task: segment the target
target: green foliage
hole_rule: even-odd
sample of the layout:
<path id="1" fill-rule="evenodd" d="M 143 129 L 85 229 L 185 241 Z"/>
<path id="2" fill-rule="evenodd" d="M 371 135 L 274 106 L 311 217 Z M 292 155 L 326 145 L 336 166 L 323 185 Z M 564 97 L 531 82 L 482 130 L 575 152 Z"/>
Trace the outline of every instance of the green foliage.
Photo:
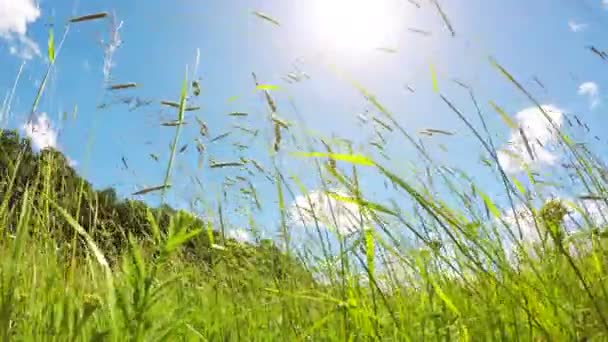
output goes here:
<path id="1" fill-rule="evenodd" d="M 35 155 L 28 139 L 20 139 L 15 131 L 5 131 L 0 138 L 0 168 L 2 183 L 0 200 L 5 201 L 12 212 L 3 217 L 10 221 L 4 227 L 15 227 L 19 216 L 18 204 L 21 203 L 26 189 L 30 188 L 30 196 L 36 219 L 44 224 L 42 233 L 47 234 L 61 244 L 69 244 L 73 236 L 73 232 L 60 217 L 49 211 L 48 206 L 52 203 L 71 215 L 79 226 L 91 236 L 94 242 L 113 260 L 123 251 L 133 247 L 129 240 L 138 241 L 146 245 L 154 245 L 161 238 L 171 237 L 167 241 L 165 253 L 173 252 L 176 247 L 184 245 L 181 256 L 198 263 L 202 269 L 209 269 L 211 262 L 224 263 L 231 272 L 245 265 L 265 266 L 257 270 L 271 274 L 275 272 L 274 266 L 263 262 L 272 253 L 281 254 L 281 251 L 266 244 L 257 246 L 225 239 L 216 231 L 211 232 L 214 240 L 225 245 L 227 251 L 219 251 L 212 248 L 208 234 L 198 234 L 209 226 L 206 222 L 185 212 L 177 211 L 166 205 L 156 208 L 150 208 L 142 201 L 127 199 L 121 200 L 114 189 L 95 190 L 87 181 L 78 176 L 62 153 L 48 148 Z M 13 175 L 15 179 L 11 188 L 8 184 Z M 279 276 L 283 271 L 279 268 L 276 271 Z M 153 222 L 149 216 L 156 218 Z"/>
<path id="2" fill-rule="evenodd" d="M 540 217 L 545 227 L 552 237 L 556 243 L 561 243 L 564 238 L 565 234 L 563 224 L 563 220 L 568 211 L 562 202 L 557 200 L 551 200 L 543 205 L 540 212 Z"/>
<path id="3" fill-rule="evenodd" d="M 65 157 L 56 150 L 33 153 L 29 141 L 21 139 L 15 132 L 5 131 L 0 138 L 0 204 L 0 219 L 4 222 L 0 247 L 0 332 L 5 339 L 32 340 L 48 337 L 57 340 L 353 340 L 554 340 L 604 339 L 604 313 L 608 311 L 603 273 L 608 257 L 604 251 L 601 234 L 582 235 L 571 243 L 563 223 L 567 210 L 563 201 L 552 200 L 533 213 L 541 234 L 552 239 L 541 239 L 540 245 L 519 245 L 523 256 L 520 261 L 507 260 L 491 232 L 492 223 L 469 218 L 430 193 L 377 163 L 361 162 L 363 157 L 351 154 L 304 155 L 308 157 L 333 158 L 350 166 L 376 170 L 418 203 L 416 219 L 436 231 L 433 237 L 417 230 L 400 209 L 366 199 L 356 180 L 337 168 L 328 167 L 331 176 L 351 191 L 346 197 L 328 192 L 331 200 L 360 208 L 365 217 L 360 231 L 351 240 L 343 238 L 339 255 L 304 264 L 306 251 L 293 249 L 288 256 L 271 240 L 261 240 L 256 244 L 240 243 L 211 229 L 211 222 L 165 205 L 151 209 L 144 202 L 120 198 L 114 189 L 96 190 L 70 167 Z M 394 242 L 393 232 L 378 229 L 390 224 L 387 216 L 404 224 L 425 243 L 407 248 Z M 476 189 L 479 203 L 490 219 L 498 220 L 502 212 L 489 196 Z M 283 200 L 278 202 L 281 213 L 286 210 Z M 575 255 L 572 246 L 585 246 Z M 282 230 L 290 230 L 284 219 Z"/>
<path id="4" fill-rule="evenodd" d="M 428 341 L 474 340 L 575 341 L 608 340 L 607 230 L 597 217 L 605 215 L 607 182 L 606 167 L 563 132 L 558 132 L 564 158 L 571 158 L 577 174 L 569 175 L 588 190 L 584 199 L 601 203 L 593 213 L 560 199 L 545 200 L 541 182 L 525 164 L 529 185 L 505 174 L 473 91 L 465 84 L 488 139 L 439 91 L 436 68 L 431 64 L 432 89 L 472 132 L 487 154 L 481 157 L 503 184 L 509 207 L 475 185 L 473 177 L 435 162 L 420 140 L 413 137 L 372 93 L 343 74 L 380 116 L 370 118 L 380 142 L 368 142 L 388 161 L 383 144 L 400 136 L 416 148 L 426 179 L 418 178 L 418 171 L 403 173 L 383 164 L 375 154 L 344 139 L 320 140 L 328 152 L 315 152 L 314 139 L 307 139 L 305 152 L 294 134 L 298 124 L 279 117 L 279 102 L 269 95 L 280 86 L 259 83 L 254 73 L 255 91 L 263 91 L 274 130 L 273 175 L 251 158 L 220 162 L 211 159 L 208 168 L 254 172 L 250 165 L 276 185 L 276 203 L 280 218 L 277 241 L 257 238 L 254 244 L 227 238 L 222 208 L 218 208 L 220 227 L 212 227 L 216 217 L 200 217 L 172 208 L 163 201 L 179 157 L 188 145 L 180 140 L 187 112 L 201 109 L 194 103 L 202 88 L 199 79 L 184 77 L 178 102 L 161 100 L 161 104 L 176 110 L 175 119 L 161 125 L 176 128 L 163 184 L 134 193 L 145 194 L 161 190 L 161 204 L 154 209 L 142 201 L 121 198 L 113 188 L 97 189 L 75 172 L 63 154 L 50 148 L 35 154 L 29 140 L 20 138 L 15 130 L 0 133 L 0 334 L 3 340 L 99 341 L 177 341 L 181 340 L 224 341 Z M 294 145 L 301 151 L 290 155 L 317 167 L 321 195 L 299 214 L 313 222 L 317 245 L 310 249 L 299 245 L 301 236 L 292 231 L 288 196 L 293 196 L 291 179 L 304 195 L 306 187 L 295 175 L 285 179 L 283 155 Z M 358 173 L 375 173 L 393 188 L 396 199 L 387 204 L 370 197 Z M 53 30 L 49 31 L 47 69 L 33 102 L 31 114 L 36 113 L 69 27 L 56 47 Z M 544 109 L 507 69 L 491 58 L 493 68 L 551 119 Z M 523 129 L 492 101 L 488 102 L 511 130 L 519 130 L 531 160 L 534 155 Z M 266 208 L 249 178 L 237 176 L 249 186 L 239 191 L 251 195 L 259 212 Z M 573 206 L 582 223 L 575 234 L 569 231 L 565 217 Z M 70 24 L 109 19 L 108 12 L 73 17 Z M 207 125 L 197 117 L 201 136 L 196 141 L 200 156 L 206 152 L 200 139 L 208 139 Z M 346 211 L 354 218 L 347 235 L 338 229 Z M 432 1 L 450 33 L 455 34 L 448 16 L 436 1 Z M 422 134 L 458 137 L 450 131 L 428 128 Z M 105 91 L 117 91 L 138 86 L 132 82 L 104 87 Z M 279 21 L 256 10 L 253 15 L 280 28 Z M 207 141 L 221 144 L 236 131 L 227 131 Z M 332 217 L 317 217 L 314 206 L 329 207 Z M 254 139 L 259 130 L 235 125 Z M 233 111 L 229 117 L 244 120 L 249 112 Z M 249 229 L 257 230 L 253 210 L 249 210 Z"/>

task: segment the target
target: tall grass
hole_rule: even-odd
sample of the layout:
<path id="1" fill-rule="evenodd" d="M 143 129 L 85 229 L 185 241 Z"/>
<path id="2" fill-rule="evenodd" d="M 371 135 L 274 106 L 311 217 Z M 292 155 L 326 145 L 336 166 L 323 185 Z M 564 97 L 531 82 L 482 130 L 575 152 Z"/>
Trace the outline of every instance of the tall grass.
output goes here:
<path id="1" fill-rule="evenodd" d="M 245 167 L 255 164 L 258 172 L 273 170 L 268 178 L 275 183 L 281 252 L 296 257 L 309 273 L 289 272 L 269 280 L 241 255 L 241 263 L 202 262 L 188 258 L 182 246 L 206 233 L 220 258 L 231 253 L 242 253 L 235 241 L 226 238 L 221 201 L 217 217 L 207 216 L 208 227 L 195 226 L 191 215 L 179 211 L 166 223 L 148 211 L 146 238 L 136 238 L 125 226 L 120 233 L 126 241 L 121 250 L 104 250 L 96 241 L 110 230 L 103 222 L 94 222 L 94 231 L 84 229 L 78 219 L 83 186 L 75 188 L 66 201 L 78 203 L 71 212 L 52 184 L 61 174 L 53 159 L 29 179 L 18 203 L 10 203 L 22 156 L 15 156 L 11 167 L 2 171 L 0 220 L 3 224 L 0 248 L 0 330 L 4 340 L 241 340 L 245 341 L 308 340 L 349 341 L 380 340 L 407 341 L 442 340 L 538 340 L 551 341 L 608 339 L 608 295 L 606 288 L 605 218 L 600 218 L 607 203 L 605 168 L 599 159 L 557 127 L 560 146 L 574 171 L 575 179 L 589 195 L 584 203 L 546 197 L 543 183 L 530 171 L 526 186 L 506 173 L 499 162 L 498 153 L 472 88 L 467 90 L 477 111 L 475 120 L 462 113 L 445 94 L 438 94 L 437 101 L 441 101 L 465 124 L 488 155 L 489 163 L 510 204 L 502 207 L 464 172 L 442 166 L 371 92 L 354 83 L 376 112 L 383 128 L 419 152 L 419 169 L 427 178 L 413 181 L 409 174 L 392 170 L 375 150 L 384 148 L 377 142 L 358 151 L 345 141 L 305 136 L 307 151 L 289 152 L 288 137 L 296 138 L 293 126 L 276 122 L 279 109 L 266 88 L 262 88 L 275 134 L 272 157 L 303 159 L 314 166 L 320 190 L 314 198 L 299 179 L 276 163 L 266 168 L 245 158 L 233 163 L 214 163 L 210 167 Z M 190 89 L 186 78 L 182 84 L 174 136 L 164 180 L 157 189 L 164 193 L 170 184 Z M 394 188 L 395 199 L 386 203 L 375 200 L 361 184 L 362 172 L 383 179 Z M 536 106 L 552 126 L 552 118 L 503 65 L 491 61 L 501 75 Z M 297 245 L 292 230 L 299 221 L 310 225 L 312 248 Z M 54 54 L 32 106 L 32 114 L 37 110 L 48 76 L 60 54 Z M 299 193 L 306 194 L 307 206 L 290 211 L 287 202 Z M 58 235 L 48 230 L 60 221 L 72 234 Z M 249 231 L 259 230 L 254 215 L 250 215 Z M 575 234 L 566 230 L 571 221 L 579 225 Z M 218 242 L 207 229 L 223 232 Z M 273 268 L 284 259 L 268 257 Z M 591 202 L 601 209 L 593 211 L 582 204 Z M 323 198 L 327 210 L 312 205 Z M 258 202 L 253 185 L 247 191 Z M 525 237 L 534 228 L 537 239 Z M 347 216 L 348 231 L 341 230 Z M 435 4 L 446 22 L 446 14 Z M 73 22 L 87 21 L 86 15 Z"/>

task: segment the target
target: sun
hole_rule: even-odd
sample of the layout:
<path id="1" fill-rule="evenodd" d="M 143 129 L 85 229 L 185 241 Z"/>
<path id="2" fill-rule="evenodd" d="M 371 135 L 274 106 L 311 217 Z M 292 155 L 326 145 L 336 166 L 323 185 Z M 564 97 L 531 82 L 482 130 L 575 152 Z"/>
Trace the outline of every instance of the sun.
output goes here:
<path id="1" fill-rule="evenodd" d="M 381 0 L 313 0 L 313 18 L 314 34 L 323 47 L 340 52 L 353 52 L 373 49 L 387 46 L 395 43 L 390 41 L 394 34 L 397 15 L 393 12 L 394 8 L 385 1 Z"/>

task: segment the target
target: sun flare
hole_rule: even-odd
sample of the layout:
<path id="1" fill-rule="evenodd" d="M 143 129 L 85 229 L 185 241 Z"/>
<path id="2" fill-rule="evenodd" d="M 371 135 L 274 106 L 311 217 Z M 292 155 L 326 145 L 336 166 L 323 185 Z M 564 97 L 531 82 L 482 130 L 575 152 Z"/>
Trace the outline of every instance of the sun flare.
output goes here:
<path id="1" fill-rule="evenodd" d="M 314 0 L 314 22 L 315 34 L 324 47 L 333 49 L 337 51 L 352 52 L 358 50 L 366 50 L 383 47 L 394 42 L 390 42 L 391 35 L 395 24 L 395 15 L 384 1 L 374 0 Z"/>

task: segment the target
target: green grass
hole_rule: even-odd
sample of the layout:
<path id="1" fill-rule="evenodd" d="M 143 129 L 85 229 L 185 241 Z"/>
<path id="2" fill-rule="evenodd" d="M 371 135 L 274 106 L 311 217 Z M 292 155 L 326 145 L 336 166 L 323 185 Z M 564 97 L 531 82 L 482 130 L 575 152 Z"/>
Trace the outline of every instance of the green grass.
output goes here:
<path id="1" fill-rule="evenodd" d="M 497 162 L 497 152 L 480 111 L 477 122 L 464 116 L 443 93 L 436 97 L 466 124 L 488 156 L 488 161 L 511 206 L 502 208 L 474 182 L 474 176 L 441 166 L 367 89 L 352 83 L 382 116 L 381 126 L 406 144 L 412 144 L 420 155 L 419 171 L 426 172 L 428 179 L 412 181 L 410 173 L 393 171 L 382 158 L 371 157 L 379 142 L 356 151 L 348 142 L 305 136 L 309 151 L 291 151 L 285 146 L 298 124 L 281 125 L 274 120 L 277 108 L 267 86 L 257 86 L 263 92 L 275 134 L 271 156 L 307 160 L 316 168 L 320 188 L 329 194 L 331 212 L 345 205 L 358 211 L 354 233 L 348 236 L 337 234 L 338 218 L 300 212 L 300 217 L 312 219 L 315 248 L 294 248 L 292 224 L 288 217 L 288 200 L 307 189 L 289 170 L 267 165 L 268 178 L 276 183 L 276 206 L 263 210 L 277 210 L 280 218 L 277 242 L 259 241 L 255 247 L 226 238 L 222 207 L 203 221 L 183 212 L 153 210 L 136 201 L 105 205 L 108 193 L 94 191 L 74 174 L 59 154 L 46 153 L 36 156 L 16 139 L 7 138 L 2 142 L 0 276 L 0 331 L 4 340 L 109 340 L 361 341 L 374 340 L 401 341 L 450 340 L 473 341 L 510 340 L 539 341 L 608 340 L 608 298 L 606 276 L 605 228 L 595 215 L 567 201 L 550 200 L 544 194 L 545 185 L 529 172 L 529 186 L 507 175 Z M 598 204 L 607 205 L 605 167 L 587 150 L 562 131 L 559 144 L 574 166 L 576 179 Z M 401 200 L 382 204 L 367 196 L 359 181 L 363 172 L 385 179 Z M 540 238 L 533 243 L 521 236 L 522 222 L 505 222 L 505 213 L 524 207 Z M 159 188 L 163 196 L 171 181 L 182 124 L 177 124 L 164 180 Z M 53 57 L 31 108 L 35 113 L 62 45 L 55 52 L 54 39 L 49 39 L 49 54 Z M 550 119 L 537 102 L 503 66 L 492 60 L 498 72 Z M 185 77 L 176 110 L 177 122 L 183 122 L 191 88 Z M 564 217 L 577 211 L 583 225 L 577 234 L 566 233 Z M 515 125 L 493 101 L 492 105 L 509 125 Z M 252 214 L 248 230 L 260 230 Z M 249 191 L 258 207 L 260 201 L 250 183 Z M 123 210 L 110 215 L 103 212 L 114 206 Z M 245 158 L 237 163 L 239 167 L 253 163 Z M 256 162 L 255 167 L 262 173 L 265 169 Z M 448 17 L 437 7 L 446 22 Z"/>

